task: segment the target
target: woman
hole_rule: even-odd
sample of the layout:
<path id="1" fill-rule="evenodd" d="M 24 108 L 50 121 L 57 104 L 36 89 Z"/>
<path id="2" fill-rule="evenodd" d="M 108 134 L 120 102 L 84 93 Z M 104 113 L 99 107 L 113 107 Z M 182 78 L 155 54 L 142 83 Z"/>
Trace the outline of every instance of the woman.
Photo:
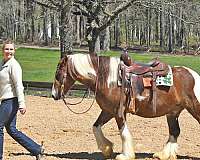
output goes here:
<path id="1" fill-rule="evenodd" d="M 19 110 L 22 115 L 26 113 L 26 107 L 25 103 L 23 90 L 24 90 L 22 82 L 22 70 L 19 64 L 14 57 L 15 51 L 15 47 L 13 42 L 9 40 L 7 40 L 3 45 L 2 52 L 3 50 L 3 59 L 1 63 L 0 61 L 0 160 L 4 159 L 3 158 L 3 143 L 4 135 L 3 131 L 4 127 L 5 127 L 9 135 L 16 141 L 26 149 L 33 155 L 36 156 L 36 160 L 40 160 L 43 152 L 42 146 L 41 146 L 36 143 L 31 139 L 21 132 L 16 129 L 16 123 L 17 111 Z"/>

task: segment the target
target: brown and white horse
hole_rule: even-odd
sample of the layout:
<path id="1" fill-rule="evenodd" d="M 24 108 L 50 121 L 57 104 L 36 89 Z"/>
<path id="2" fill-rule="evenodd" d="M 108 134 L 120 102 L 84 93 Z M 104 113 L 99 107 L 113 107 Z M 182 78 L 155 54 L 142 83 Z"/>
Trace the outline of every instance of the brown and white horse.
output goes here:
<path id="1" fill-rule="evenodd" d="M 113 144 L 104 135 L 101 129 L 103 125 L 113 118 L 115 118 L 121 136 L 122 144 L 122 154 L 117 155 L 116 159 L 121 160 L 127 160 L 134 159 L 135 157 L 132 135 L 129 131 L 126 121 L 126 110 L 124 113 L 125 120 L 123 117 L 119 117 L 116 111 L 119 107 L 120 101 L 120 88 L 117 84 L 118 76 L 118 64 L 120 63 L 120 59 L 115 57 L 109 57 L 84 54 L 76 54 L 74 55 L 69 55 L 65 57 L 59 62 L 55 76 L 55 80 L 52 89 L 52 95 L 55 100 L 62 99 L 64 94 L 66 94 L 75 81 L 79 81 L 87 86 L 96 93 L 96 101 L 102 110 L 99 116 L 93 126 L 93 130 L 98 147 L 102 152 L 105 157 L 109 157 L 113 152 Z M 185 67 L 172 67 L 173 77 L 173 86 L 169 87 L 159 86 L 156 90 L 157 94 L 156 111 L 155 115 L 152 109 L 152 91 L 150 88 L 146 88 L 142 94 L 142 95 L 148 98 L 141 101 L 136 99 L 136 115 L 144 117 L 152 118 L 166 115 L 169 129 L 169 137 L 167 142 L 162 151 L 154 154 L 153 156 L 160 159 L 176 159 L 177 149 L 178 146 L 177 139 L 180 133 L 178 118 L 182 110 L 186 109 L 199 123 L 200 121 L 200 76 L 194 71 Z"/>

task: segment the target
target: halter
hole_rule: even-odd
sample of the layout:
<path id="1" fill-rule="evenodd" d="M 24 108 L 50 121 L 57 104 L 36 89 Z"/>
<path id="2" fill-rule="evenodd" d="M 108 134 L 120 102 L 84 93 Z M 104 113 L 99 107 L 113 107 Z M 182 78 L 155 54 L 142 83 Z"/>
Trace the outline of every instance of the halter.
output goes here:
<path id="1" fill-rule="evenodd" d="M 98 85 L 98 76 L 99 62 L 99 58 L 97 55 L 97 69 L 96 78 L 95 82 L 96 80 L 95 88 L 94 97 L 95 97 L 92 102 L 89 108 L 82 112 L 76 112 L 72 110 L 69 106 L 70 105 L 76 105 L 82 103 L 83 99 L 86 98 L 86 94 L 88 90 L 88 89 L 86 90 L 82 98 L 79 102 L 73 103 L 66 102 L 64 94 L 64 83 L 66 79 L 67 75 L 67 73 L 65 73 L 63 77 L 64 77 L 61 85 L 61 94 L 63 98 L 64 99 L 62 99 L 64 103 L 71 112 L 75 114 L 83 114 L 88 112 L 92 107 L 96 98 L 97 91 Z M 73 76 L 71 71 L 68 70 L 70 74 L 70 76 L 73 77 L 71 78 L 75 80 L 74 76 Z M 68 66 L 67 69 L 69 68 Z M 76 76 L 78 77 L 77 74 Z"/>
<path id="2" fill-rule="evenodd" d="M 66 79 L 67 75 L 67 73 L 65 73 L 63 77 L 64 77 L 62 81 L 61 88 L 61 94 L 64 98 L 64 83 Z"/>

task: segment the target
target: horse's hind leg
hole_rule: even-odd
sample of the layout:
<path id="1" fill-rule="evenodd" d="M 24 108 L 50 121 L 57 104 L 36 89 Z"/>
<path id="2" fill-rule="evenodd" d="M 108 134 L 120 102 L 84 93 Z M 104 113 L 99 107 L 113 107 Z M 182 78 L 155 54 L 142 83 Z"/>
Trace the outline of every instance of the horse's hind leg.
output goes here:
<path id="1" fill-rule="evenodd" d="M 113 152 L 113 146 L 112 142 L 109 141 L 104 135 L 101 129 L 101 127 L 111 119 L 114 117 L 110 114 L 110 113 L 102 111 L 93 126 L 93 132 L 96 139 L 96 140 L 98 147 L 102 152 L 102 153 L 106 158 L 111 157 L 111 156 Z"/>
<path id="2" fill-rule="evenodd" d="M 135 159 L 135 154 L 134 150 L 133 139 L 131 134 L 126 123 L 126 120 L 122 119 L 124 118 L 119 118 L 118 116 L 116 117 L 115 117 L 120 133 L 122 141 L 122 153 L 118 155 L 117 154 L 116 160 L 130 160 Z"/>
<path id="3" fill-rule="evenodd" d="M 164 145 L 164 149 L 160 152 L 155 153 L 153 156 L 154 158 L 158 158 L 162 160 L 166 160 L 170 159 L 171 160 L 175 160 L 176 158 L 177 150 L 178 148 L 177 139 L 180 133 L 180 129 L 179 125 L 178 118 L 179 115 L 167 115 L 167 119 L 169 130 L 169 138 L 165 146 Z"/>

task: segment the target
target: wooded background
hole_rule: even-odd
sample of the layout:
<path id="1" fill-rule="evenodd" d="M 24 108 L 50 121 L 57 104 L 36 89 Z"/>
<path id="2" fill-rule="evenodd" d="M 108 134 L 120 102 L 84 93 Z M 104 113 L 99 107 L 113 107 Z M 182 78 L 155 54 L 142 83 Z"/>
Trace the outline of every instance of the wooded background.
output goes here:
<path id="1" fill-rule="evenodd" d="M 0 0 L 0 39 L 5 39 L 10 38 L 14 40 L 18 43 L 25 43 L 34 45 L 55 46 L 60 46 L 61 54 L 62 56 L 70 51 L 75 47 L 85 46 L 88 47 L 90 52 L 98 52 L 101 50 L 108 50 L 112 48 L 129 47 L 130 49 L 150 51 L 166 51 L 170 53 L 174 53 L 180 51 L 196 53 L 200 50 L 200 0 L 145 0 L 141 1 L 133 0 Z"/>

